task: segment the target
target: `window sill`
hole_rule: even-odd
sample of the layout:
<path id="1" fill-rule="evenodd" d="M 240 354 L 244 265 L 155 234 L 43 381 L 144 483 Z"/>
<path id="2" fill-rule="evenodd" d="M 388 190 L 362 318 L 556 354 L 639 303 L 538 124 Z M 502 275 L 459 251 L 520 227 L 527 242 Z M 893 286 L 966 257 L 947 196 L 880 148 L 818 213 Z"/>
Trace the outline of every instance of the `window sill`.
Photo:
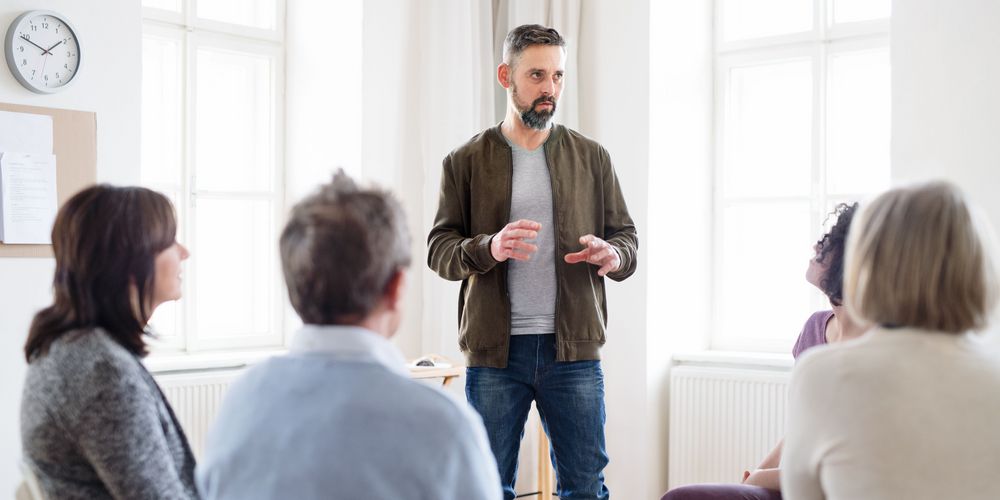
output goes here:
<path id="1" fill-rule="evenodd" d="M 792 355 L 784 353 L 768 353 L 741 351 L 729 351 L 708 350 L 704 351 L 686 352 L 674 354 L 672 358 L 673 366 L 695 366 L 729 368 L 753 369 L 785 372 L 790 371 L 794 363 Z"/>
<path id="2" fill-rule="evenodd" d="M 265 350 L 229 351 L 196 353 L 153 353 L 144 360 L 144 364 L 151 373 L 159 375 L 169 373 L 205 371 L 214 370 L 243 368 L 275 356 L 287 353 L 286 349 L 267 349 Z"/>

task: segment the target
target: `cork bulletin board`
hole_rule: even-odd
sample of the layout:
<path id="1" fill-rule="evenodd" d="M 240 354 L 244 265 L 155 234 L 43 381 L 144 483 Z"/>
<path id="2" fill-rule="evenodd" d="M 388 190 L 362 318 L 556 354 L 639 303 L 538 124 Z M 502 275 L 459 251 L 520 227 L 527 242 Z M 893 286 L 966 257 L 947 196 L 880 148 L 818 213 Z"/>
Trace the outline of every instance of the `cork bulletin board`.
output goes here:
<path id="1" fill-rule="evenodd" d="M 53 127 L 53 152 L 56 157 L 56 188 L 59 207 L 78 191 L 96 182 L 96 113 L 90 112 L 11 104 L 0 103 L 0 111 L 47 115 L 52 117 Z M 0 258 L 19 257 L 52 257 L 51 245 L 7 245 L 0 243 Z"/>

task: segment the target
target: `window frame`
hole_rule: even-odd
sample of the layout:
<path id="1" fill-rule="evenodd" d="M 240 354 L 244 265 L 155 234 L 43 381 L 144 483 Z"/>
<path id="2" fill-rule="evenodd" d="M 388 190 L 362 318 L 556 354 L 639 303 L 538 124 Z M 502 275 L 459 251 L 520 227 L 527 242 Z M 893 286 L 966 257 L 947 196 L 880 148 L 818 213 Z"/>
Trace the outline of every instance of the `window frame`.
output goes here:
<path id="1" fill-rule="evenodd" d="M 269 307 L 266 334 L 211 338 L 197 336 L 196 318 L 198 303 L 196 291 L 198 243 L 196 239 L 198 199 L 266 201 L 271 204 L 269 218 L 275 242 L 286 210 L 285 115 L 285 76 L 286 68 L 285 11 L 286 0 L 276 0 L 276 29 L 270 30 L 196 18 L 197 0 L 181 0 L 181 12 L 142 6 L 143 42 L 148 34 L 179 41 L 181 100 L 181 161 L 178 184 L 141 181 L 143 185 L 173 195 L 178 218 L 178 240 L 190 247 L 193 257 L 186 265 L 183 285 L 184 299 L 175 303 L 176 334 L 153 341 L 153 354 L 162 357 L 199 354 L 212 351 L 225 352 L 258 350 L 262 348 L 283 349 L 287 343 L 287 314 L 276 244 L 269 249 L 271 281 L 274 285 L 267 290 Z M 271 107 L 272 169 L 269 190 L 229 191 L 198 188 L 196 181 L 198 170 L 196 160 L 197 51 L 203 47 L 265 56 L 271 64 Z"/>
<path id="2" fill-rule="evenodd" d="M 721 244 L 725 237 L 725 209 L 734 204 L 776 203 L 784 201 L 805 202 L 809 204 L 811 234 L 820 235 L 823 231 L 825 217 L 836 203 L 860 200 L 872 193 L 831 193 L 827 191 L 827 112 L 829 67 L 835 54 L 889 49 L 889 18 L 830 25 L 834 0 L 814 0 L 813 30 L 737 41 L 724 41 L 722 30 L 724 0 L 715 0 L 713 14 L 715 23 L 713 61 L 713 135 L 711 239 L 712 245 L 710 286 L 709 349 L 768 352 L 788 352 L 792 346 L 787 338 L 750 336 L 724 331 L 722 317 L 726 314 L 723 302 L 724 278 L 723 274 L 724 254 Z M 725 191 L 727 109 L 730 101 L 729 88 L 731 69 L 798 58 L 810 59 L 812 67 L 812 103 L 810 191 L 808 196 L 726 196 Z M 813 311 L 830 307 L 826 297 L 814 289 L 809 301 Z M 803 241 L 803 247 L 807 249 L 808 241 Z M 807 262 L 803 258 L 803 273 Z"/>

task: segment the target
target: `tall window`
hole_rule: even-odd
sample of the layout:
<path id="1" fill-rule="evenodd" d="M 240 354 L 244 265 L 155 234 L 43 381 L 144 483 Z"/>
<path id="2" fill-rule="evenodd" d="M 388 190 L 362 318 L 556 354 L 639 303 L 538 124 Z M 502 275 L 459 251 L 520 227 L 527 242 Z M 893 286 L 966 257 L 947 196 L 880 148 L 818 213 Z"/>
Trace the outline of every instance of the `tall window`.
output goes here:
<path id="1" fill-rule="evenodd" d="M 283 303 L 276 255 L 277 225 L 283 206 L 284 0 L 143 0 L 142 183 L 171 197 L 179 217 L 179 240 L 193 252 L 184 272 L 184 300 L 159 307 L 151 322 L 161 339 L 156 349 L 182 351 L 279 346 L 283 345 Z"/>
<path id="2" fill-rule="evenodd" d="M 811 311 L 830 307 L 824 296 L 803 281 L 812 245 L 825 230 L 824 217 L 837 203 L 859 201 L 889 186 L 890 115 L 889 0 L 716 0 L 715 84 L 716 122 L 713 283 L 713 349 L 787 351 Z"/>

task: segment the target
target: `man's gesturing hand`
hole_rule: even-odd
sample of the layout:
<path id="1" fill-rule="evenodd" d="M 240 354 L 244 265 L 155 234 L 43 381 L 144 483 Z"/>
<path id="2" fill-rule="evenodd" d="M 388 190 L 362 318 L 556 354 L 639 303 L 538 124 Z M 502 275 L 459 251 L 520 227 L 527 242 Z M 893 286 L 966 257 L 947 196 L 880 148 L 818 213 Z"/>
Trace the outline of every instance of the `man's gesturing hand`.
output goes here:
<path id="1" fill-rule="evenodd" d="M 565 255 L 565 261 L 571 264 L 585 262 L 600 266 L 597 274 L 604 277 L 607 273 L 617 271 L 621 265 L 621 259 L 616 249 L 604 240 L 593 235 L 588 234 L 580 237 L 579 242 L 587 247 L 583 250 Z"/>
<path id="2" fill-rule="evenodd" d="M 541 229 L 540 223 L 529 220 L 522 219 L 508 224 L 492 237 L 490 248 L 493 258 L 500 263 L 510 258 L 517 260 L 526 260 L 530 259 L 531 254 L 537 251 L 537 246 L 523 241 L 537 238 L 537 231 Z"/>

